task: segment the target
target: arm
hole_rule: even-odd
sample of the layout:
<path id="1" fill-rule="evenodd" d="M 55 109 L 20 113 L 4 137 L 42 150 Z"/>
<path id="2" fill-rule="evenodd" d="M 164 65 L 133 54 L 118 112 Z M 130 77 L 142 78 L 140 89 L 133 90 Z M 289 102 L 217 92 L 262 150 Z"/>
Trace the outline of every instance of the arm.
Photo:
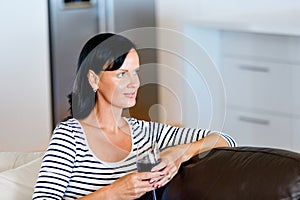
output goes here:
<path id="1" fill-rule="evenodd" d="M 175 146 L 181 144 L 186 144 L 198 141 L 212 134 L 216 134 L 223 138 L 223 139 L 227 141 L 228 145 L 232 147 L 236 146 L 236 144 L 233 138 L 229 135 L 228 134 L 216 131 L 212 131 L 207 129 L 201 129 L 185 128 L 181 128 L 168 125 L 151 122 L 149 122 L 149 129 L 150 131 L 155 133 L 156 134 L 155 139 L 159 144 L 160 149 L 164 149 L 171 146 Z M 148 134 L 151 135 L 151 133 Z"/>
<path id="2" fill-rule="evenodd" d="M 181 164 L 182 163 L 199 154 L 202 152 L 204 152 L 216 147 L 229 146 L 229 143 L 223 137 L 218 134 L 210 134 L 198 141 L 186 144 L 182 144 L 166 148 L 160 154 L 162 162 L 158 165 L 153 168 L 153 171 L 159 171 L 163 169 L 163 173 L 170 174 L 174 176 L 177 172 Z"/>
<path id="3" fill-rule="evenodd" d="M 173 149 L 166 149 L 166 151 L 174 151 L 174 150 L 178 151 L 177 156 L 180 163 L 180 164 L 201 153 L 209 150 L 216 147 L 228 147 L 232 145 L 228 141 L 225 137 L 219 134 L 216 134 L 212 133 L 214 134 L 209 134 L 203 138 L 198 141 L 196 141 L 191 143 L 178 145 L 173 147 Z M 234 145 L 235 147 L 235 143 L 233 143 Z"/>
<path id="4" fill-rule="evenodd" d="M 147 192 L 148 192 L 154 189 L 154 187 L 153 183 L 149 182 L 149 179 L 158 179 L 158 178 L 163 176 L 162 172 L 133 172 L 118 179 L 113 183 L 110 185 L 104 187 L 84 197 L 77 199 L 80 200 L 100 200 L 98 199 L 105 200 L 131 200 L 136 199 L 140 197 Z"/>
<path id="5" fill-rule="evenodd" d="M 232 137 L 224 133 L 219 132 L 215 132 L 207 130 L 195 129 L 179 128 L 170 126 L 166 126 L 165 130 L 161 131 L 160 138 L 164 138 L 161 142 L 161 146 L 166 147 L 161 153 L 161 163 L 153 168 L 153 171 L 161 171 L 165 173 L 166 177 L 160 180 L 156 180 L 156 187 L 161 187 L 171 180 L 170 179 L 176 175 L 178 171 L 181 164 L 182 163 L 188 160 L 192 157 L 202 152 L 207 151 L 215 147 L 228 146 L 234 147 L 236 144 Z"/>
<path id="6" fill-rule="evenodd" d="M 44 156 L 39 175 L 36 183 L 34 192 L 33 199 L 62 199 L 67 187 L 72 172 L 73 164 L 75 157 L 75 141 L 74 137 L 68 127 L 64 124 L 60 124 L 54 131 L 50 143 Z"/>
<path id="7" fill-rule="evenodd" d="M 202 152 L 207 151 L 211 149 L 216 147 L 229 146 L 228 142 L 224 138 L 218 134 L 210 134 L 206 136 L 206 137 L 194 142 L 186 144 L 182 144 L 166 148 L 161 153 L 161 162 L 151 170 L 154 171 L 160 171 L 167 175 L 160 179 L 155 179 L 154 188 L 158 188 L 165 185 L 167 183 L 177 174 L 180 167 L 182 163 L 197 155 Z"/>

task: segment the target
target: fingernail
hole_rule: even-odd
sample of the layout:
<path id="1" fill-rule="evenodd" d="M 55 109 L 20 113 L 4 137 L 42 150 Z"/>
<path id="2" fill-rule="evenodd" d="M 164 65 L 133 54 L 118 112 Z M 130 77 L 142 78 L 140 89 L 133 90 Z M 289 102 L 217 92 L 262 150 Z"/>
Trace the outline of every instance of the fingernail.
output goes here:
<path id="1" fill-rule="evenodd" d="M 161 176 L 165 176 L 165 173 L 161 172 L 160 175 Z"/>
<path id="2" fill-rule="evenodd" d="M 149 182 L 151 185 L 154 181 L 155 180 L 150 180 Z"/>
<path id="3" fill-rule="evenodd" d="M 157 190 L 159 187 L 160 189 L 160 185 L 156 185 Z"/>

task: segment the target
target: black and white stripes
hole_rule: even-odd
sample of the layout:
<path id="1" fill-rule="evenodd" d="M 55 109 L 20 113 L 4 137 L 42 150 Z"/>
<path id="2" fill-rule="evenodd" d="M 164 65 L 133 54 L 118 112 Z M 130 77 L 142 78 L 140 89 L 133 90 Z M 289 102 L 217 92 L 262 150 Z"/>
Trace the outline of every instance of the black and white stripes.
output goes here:
<path id="1" fill-rule="evenodd" d="M 75 119 L 69 119 L 68 121 L 60 123 L 55 129 L 48 148 L 45 154 L 33 196 L 33 199 L 75 199 L 84 196 L 105 186 L 110 184 L 119 178 L 135 170 L 136 170 L 136 161 L 137 147 L 140 153 L 145 151 L 156 141 L 161 149 L 178 144 L 189 143 L 200 139 L 211 133 L 215 133 L 223 136 L 232 147 L 236 145 L 233 139 L 228 135 L 223 133 L 206 130 L 185 128 L 180 128 L 153 122 L 148 122 L 131 118 L 126 118 L 131 128 L 132 142 L 132 149 L 129 155 L 122 161 L 114 163 L 105 162 L 98 159 L 89 148 L 87 142 L 84 132 L 79 122 Z"/>

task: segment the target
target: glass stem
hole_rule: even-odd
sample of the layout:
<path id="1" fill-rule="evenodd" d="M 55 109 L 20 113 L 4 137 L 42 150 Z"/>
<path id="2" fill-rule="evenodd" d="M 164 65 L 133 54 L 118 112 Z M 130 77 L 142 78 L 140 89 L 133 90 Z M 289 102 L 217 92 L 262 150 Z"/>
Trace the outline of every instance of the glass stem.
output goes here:
<path id="1" fill-rule="evenodd" d="M 156 194 L 155 190 L 152 190 L 153 198 L 153 200 L 157 200 L 156 195 Z"/>

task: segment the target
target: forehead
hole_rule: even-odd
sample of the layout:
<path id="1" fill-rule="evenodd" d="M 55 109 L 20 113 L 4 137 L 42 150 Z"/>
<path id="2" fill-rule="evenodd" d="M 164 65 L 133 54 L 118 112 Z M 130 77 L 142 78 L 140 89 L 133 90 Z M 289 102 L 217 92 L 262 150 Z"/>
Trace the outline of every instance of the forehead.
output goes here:
<path id="1" fill-rule="evenodd" d="M 130 70 L 135 69 L 139 67 L 139 57 L 136 51 L 136 50 L 133 49 L 129 51 L 121 67 L 119 68 L 122 70 Z"/>

